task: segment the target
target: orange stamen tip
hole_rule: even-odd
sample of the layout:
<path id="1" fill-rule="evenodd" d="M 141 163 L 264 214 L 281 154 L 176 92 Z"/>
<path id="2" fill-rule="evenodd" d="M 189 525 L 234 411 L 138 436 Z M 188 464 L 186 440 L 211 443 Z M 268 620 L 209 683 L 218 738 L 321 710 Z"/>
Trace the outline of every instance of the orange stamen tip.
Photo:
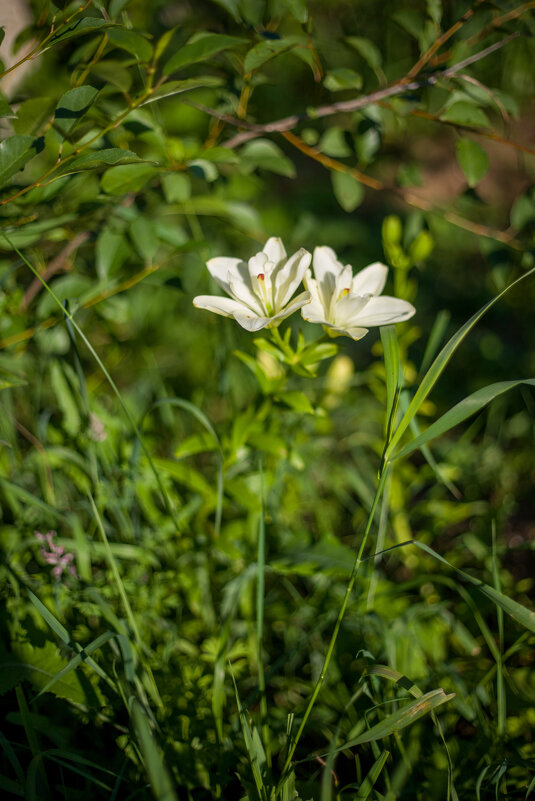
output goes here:
<path id="1" fill-rule="evenodd" d="M 264 281 L 265 277 L 266 276 L 262 273 L 260 273 L 257 275 L 257 279 L 261 281 Z"/>
<path id="2" fill-rule="evenodd" d="M 348 288 L 344 288 L 346 289 L 343 289 L 341 294 L 344 296 L 348 295 L 350 293 L 350 289 Z"/>

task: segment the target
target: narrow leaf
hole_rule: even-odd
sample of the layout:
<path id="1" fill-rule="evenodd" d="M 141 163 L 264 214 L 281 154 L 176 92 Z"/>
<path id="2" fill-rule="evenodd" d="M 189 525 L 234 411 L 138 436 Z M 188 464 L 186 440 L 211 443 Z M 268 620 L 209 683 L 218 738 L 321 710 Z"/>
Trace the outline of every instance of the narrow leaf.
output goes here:
<path id="1" fill-rule="evenodd" d="M 22 168 L 38 151 L 40 141 L 31 136 L 23 135 L 14 135 L 6 139 L 0 143 L 0 185 L 3 185 L 8 179 Z"/>
<path id="2" fill-rule="evenodd" d="M 412 419 L 417 413 L 458 347 L 470 331 L 489 309 L 511 289 L 526 278 L 535 273 L 534 267 L 530 271 L 521 276 L 509 285 L 472 316 L 451 338 L 440 352 L 423 378 L 417 391 L 401 420 L 390 442 L 385 455 L 386 460 L 391 458 L 396 447 L 409 426 Z"/>
<path id="3" fill-rule="evenodd" d="M 219 53 L 230 48 L 238 46 L 247 42 L 247 40 L 242 38 L 220 34 L 206 34 L 192 42 L 187 44 L 178 50 L 166 63 L 163 70 L 163 74 L 167 75 L 181 68 L 194 63 L 207 60 Z"/>
<path id="4" fill-rule="evenodd" d="M 498 382 L 478 390 L 458 403 L 431 425 L 421 434 L 409 443 L 396 454 L 395 459 L 405 456 L 424 445 L 436 437 L 443 434 L 477 412 L 497 397 L 511 389 L 522 384 L 535 387 L 535 379 L 520 379 L 508 381 Z"/>

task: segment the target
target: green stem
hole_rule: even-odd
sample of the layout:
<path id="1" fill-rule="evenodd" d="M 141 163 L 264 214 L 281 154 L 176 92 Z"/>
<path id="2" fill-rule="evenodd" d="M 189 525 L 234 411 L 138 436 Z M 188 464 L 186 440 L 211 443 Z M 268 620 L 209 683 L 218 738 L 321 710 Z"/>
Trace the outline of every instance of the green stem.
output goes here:
<path id="1" fill-rule="evenodd" d="M 332 658 L 340 629 L 357 576 L 358 571 L 369 536 L 376 510 L 384 488 L 389 469 L 388 464 L 380 477 L 362 541 L 357 554 L 343 600 L 329 644 L 322 668 L 297 733 L 289 749 L 282 773 L 283 780 L 286 773 L 289 768 L 299 741 L 317 698 L 323 685 L 330 662 Z"/>

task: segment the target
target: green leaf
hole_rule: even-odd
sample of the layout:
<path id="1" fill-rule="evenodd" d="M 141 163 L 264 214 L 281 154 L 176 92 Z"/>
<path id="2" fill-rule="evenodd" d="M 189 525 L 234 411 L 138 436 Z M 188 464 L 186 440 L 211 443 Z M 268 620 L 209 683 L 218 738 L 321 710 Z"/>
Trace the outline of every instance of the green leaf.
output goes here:
<path id="1" fill-rule="evenodd" d="M 455 333 L 443 348 L 433 362 L 431 366 L 424 376 L 407 410 L 403 416 L 391 440 L 385 455 L 386 460 L 392 457 L 395 449 L 410 424 L 411 420 L 417 413 L 456 350 L 471 330 L 486 312 L 512 288 L 535 272 L 535 267 L 510 284 L 477 312 Z"/>
<path id="2" fill-rule="evenodd" d="M 280 147 L 270 140 L 266 139 L 256 139 L 245 144 L 240 152 L 240 156 L 243 163 L 254 168 L 259 168 L 268 170 L 287 177 L 294 178 L 296 173 L 294 164 L 283 152 Z"/>
<path id="3" fill-rule="evenodd" d="M 510 390 L 522 384 L 535 387 L 535 379 L 520 379 L 494 383 L 479 390 L 465 398 L 453 407 L 430 426 L 421 434 L 409 443 L 396 455 L 396 459 L 407 455 L 433 439 L 445 433 L 466 419 L 479 411 L 497 397 Z"/>
<path id="4" fill-rule="evenodd" d="M 391 431 L 392 419 L 395 410 L 395 403 L 399 391 L 401 375 L 400 374 L 400 360 L 398 342 L 394 325 L 380 326 L 380 334 L 383 347 L 386 381 L 387 394 L 386 417 L 386 427 L 387 431 Z"/>
<path id="5" fill-rule="evenodd" d="M 281 54 L 290 50 L 296 46 L 297 42 L 293 39 L 279 39 L 275 40 L 265 40 L 254 46 L 247 54 L 244 61 L 244 72 L 248 73 L 258 68 L 270 60 Z"/>
<path id="6" fill-rule="evenodd" d="M 306 395 L 302 391 L 292 390 L 281 393 L 277 396 L 279 400 L 283 402 L 290 407 L 294 411 L 306 414 L 315 414 L 314 409 Z"/>
<path id="7" fill-rule="evenodd" d="M 154 166 L 143 164 L 131 164 L 112 167 L 106 171 L 102 177 L 101 182 L 102 189 L 108 194 L 117 195 L 133 192 L 137 192 L 152 178 L 159 172 Z"/>
<path id="8" fill-rule="evenodd" d="M 398 732 L 441 705 L 455 697 L 455 693 L 446 694 L 442 688 L 438 688 L 422 695 L 399 710 L 389 715 L 382 721 L 366 730 L 360 735 L 350 740 L 336 749 L 337 752 L 352 747 L 384 738 Z"/>
<path id="9" fill-rule="evenodd" d="M 287 8 L 290 13 L 301 23 L 306 23 L 308 18 L 308 11 L 307 6 L 305 0 L 282 0 L 283 5 Z"/>
<path id="10" fill-rule="evenodd" d="M 185 202 L 191 195 L 191 181 L 188 175 L 181 172 L 173 172 L 162 177 L 162 185 L 165 198 L 168 203 L 179 202 Z"/>
<path id="11" fill-rule="evenodd" d="M 489 159 L 487 153 L 479 144 L 472 140 L 464 138 L 459 138 L 456 143 L 456 149 L 457 159 L 470 187 L 475 187 L 488 171 L 489 167 Z"/>
<path id="12" fill-rule="evenodd" d="M 370 67 L 374 70 L 380 69 L 382 65 L 382 57 L 381 52 L 374 42 L 367 38 L 355 36 L 350 36 L 345 38 L 345 40 L 353 49 L 357 51 Z"/>
<path id="13" fill-rule="evenodd" d="M 116 87 L 124 92 L 128 92 L 131 88 L 133 77 L 131 72 L 118 60 L 108 59 L 97 62 L 91 68 L 91 74 Z"/>
<path id="14" fill-rule="evenodd" d="M 87 85 L 74 88 L 65 93 L 60 99 L 55 112 L 54 125 L 55 130 L 61 135 L 61 138 L 66 137 L 75 126 L 79 120 L 87 111 L 94 101 L 99 91 L 93 87 Z"/>
<path id="15" fill-rule="evenodd" d="M 63 426 L 68 435 L 72 437 L 79 433 L 81 425 L 81 418 L 77 402 L 70 387 L 66 377 L 60 365 L 56 360 L 51 363 L 51 383 L 58 405 L 61 410 L 63 418 Z"/>
<path id="16" fill-rule="evenodd" d="M 163 70 L 163 75 L 168 75 L 173 72 L 186 66 L 200 61 L 204 61 L 209 59 L 215 55 L 228 49 L 248 42 L 246 39 L 222 34 L 213 34 L 207 33 L 182 47 L 166 63 Z"/>
<path id="17" fill-rule="evenodd" d="M 484 111 L 475 104 L 468 101 L 457 101 L 450 106 L 447 110 L 440 115 L 440 119 L 445 122 L 449 122 L 463 126 L 486 127 L 490 127 L 490 122 Z"/>
<path id="18" fill-rule="evenodd" d="M 0 145 L 0 186 L 6 183 L 6 181 L 23 167 L 29 160 L 35 156 L 38 151 L 41 141 L 30 136 L 24 135 L 17 135 L 6 138 Z"/>
<path id="19" fill-rule="evenodd" d="M 325 131 L 320 140 L 318 146 L 321 152 L 329 156 L 336 158 L 345 158 L 351 156 L 352 152 L 344 136 L 344 130 L 339 126 L 331 126 Z"/>
<path id="20" fill-rule="evenodd" d="M 112 27 L 107 32 L 108 38 L 114 45 L 132 54 L 141 62 L 147 62 L 151 60 L 153 52 L 152 44 L 143 36 L 137 32 L 120 27 Z"/>
<path id="21" fill-rule="evenodd" d="M 357 794 L 354 801 L 366 801 L 369 797 L 372 790 L 391 752 L 385 750 L 381 753 L 372 766 L 360 786 Z"/>
<path id="22" fill-rule="evenodd" d="M 141 107 L 162 99 L 199 88 L 220 86 L 223 82 L 222 79 L 214 76 L 200 76 L 195 78 L 180 80 L 168 81 L 156 89 L 140 106 Z"/>
<path id="23" fill-rule="evenodd" d="M 139 255 L 143 258 L 145 262 L 152 262 L 158 248 L 158 240 L 153 221 L 144 216 L 140 215 L 131 222 L 129 228 L 129 235 Z"/>
<path id="24" fill-rule="evenodd" d="M 162 757 L 161 751 L 157 743 L 146 712 L 139 700 L 132 695 L 128 703 L 130 714 L 145 769 L 147 773 L 155 798 L 159 801 L 177 801 L 177 797 L 174 791 L 170 777 Z"/>
<path id="25" fill-rule="evenodd" d="M 330 70 L 324 79 L 323 83 L 326 89 L 333 92 L 351 89 L 360 89 L 363 83 L 362 76 L 353 70 L 348 68 L 341 67 Z"/>
<path id="26" fill-rule="evenodd" d="M 66 164 L 62 172 L 68 173 L 91 169 L 104 165 L 113 165 L 123 161 L 128 163 L 141 161 L 140 157 L 131 151 L 118 148 L 110 148 L 91 152 L 77 157 L 71 162 Z"/>
<path id="27" fill-rule="evenodd" d="M 17 116 L 12 109 L 3 93 L 0 92 L 0 117 L 15 117 Z"/>
<path id="28" fill-rule="evenodd" d="M 364 197 L 364 189 L 361 183 L 348 173 L 335 171 L 331 171 L 331 179 L 334 193 L 337 200 L 342 207 L 346 212 L 351 212 L 359 206 Z"/>
<path id="29" fill-rule="evenodd" d="M 79 35 L 90 33 L 103 28 L 109 28 L 112 26 L 102 18 L 84 17 L 76 20 L 68 24 L 66 28 L 62 27 L 58 33 L 56 34 L 47 42 L 46 49 L 60 42 Z"/>
<path id="30" fill-rule="evenodd" d="M 40 134 L 53 115 L 56 106 L 56 102 L 54 98 L 40 97 L 25 100 L 17 109 L 17 117 L 12 123 L 14 129 L 17 134 L 23 134 L 36 136 Z"/>
<path id="31" fill-rule="evenodd" d="M 464 571 L 454 566 L 438 553 L 428 546 L 421 542 L 415 541 L 411 541 L 404 544 L 412 544 L 424 551 L 452 569 L 465 580 L 476 587 L 485 595 L 514 619 L 531 632 L 535 633 L 535 611 L 529 609 L 523 605 L 515 601 L 489 585 L 475 578 Z"/>

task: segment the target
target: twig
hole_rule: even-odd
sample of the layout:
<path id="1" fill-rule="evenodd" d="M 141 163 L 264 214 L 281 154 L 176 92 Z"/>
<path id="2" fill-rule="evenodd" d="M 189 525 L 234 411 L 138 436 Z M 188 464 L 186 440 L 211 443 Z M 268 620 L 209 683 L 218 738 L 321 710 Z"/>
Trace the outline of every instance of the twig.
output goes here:
<path id="1" fill-rule="evenodd" d="M 476 0 L 474 6 L 467 11 L 459 20 L 440 36 L 436 40 L 414 65 L 409 71 L 406 76 L 407 80 L 414 78 L 424 67 L 432 58 L 442 45 L 447 41 L 474 15 L 476 7 L 486 1 L 484 0 Z"/>
<path id="2" fill-rule="evenodd" d="M 379 180 L 363 174 L 358 170 L 323 154 L 315 148 L 309 146 L 301 139 L 291 132 L 282 132 L 284 138 L 303 153 L 321 164 L 328 169 L 346 173 L 352 175 L 356 180 L 372 189 L 380 191 L 387 191 L 399 197 L 409 205 L 431 214 L 439 216 L 457 226 L 477 235 L 496 240 L 516 249 L 520 249 L 521 245 L 514 237 L 512 233 L 495 229 L 489 226 L 466 219 L 454 212 L 437 208 L 427 201 L 409 190 L 394 186 L 388 185 Z"/>
<path id="3" fill-rule="evenodd" d="M 46 282 L 54 275 L 63 270 L 67 270 L 69 267 L 68 263 L 73 252 L 90 238 L 90 231 L 79 232 L 70 242 L 68 242 L 52 261 L 50 261 L 42 275 L 42 277 Z M 34 279 L 24 295 L 21 305 L 21 309 L 27 309 L 34 298 L 42 288 L 42 284 L 40 280 Z"/>
<path id="4" fill-rule="evenodd" d="M 434 85 L 442 78 L 452 78 L 461 69 L 484 58 L 505 45 L 519 34 L 515 32 L 503 40 L 446 69 L 427 76 L 421 80 L 415 80 L 407 82 L 405 78 L 387 87 L 357 98 L 345 101 L 341 101 L 318 107 L 312 111 L 299 114 L 295 114 L 270 123 L 260 124 L 251 123 L 226 114 L 221 113 L 202 104 L 189 101 L 183 101 L 202 111 L 237 128 L 247 129 L 223 143 L 224 147 L 232 148 L 263 134 L 280 133 L 291 130 L 301 122 L 326 117 L 337 113 L 352 112 L 394 96 L 417 90 L 429 85 Z"/>

